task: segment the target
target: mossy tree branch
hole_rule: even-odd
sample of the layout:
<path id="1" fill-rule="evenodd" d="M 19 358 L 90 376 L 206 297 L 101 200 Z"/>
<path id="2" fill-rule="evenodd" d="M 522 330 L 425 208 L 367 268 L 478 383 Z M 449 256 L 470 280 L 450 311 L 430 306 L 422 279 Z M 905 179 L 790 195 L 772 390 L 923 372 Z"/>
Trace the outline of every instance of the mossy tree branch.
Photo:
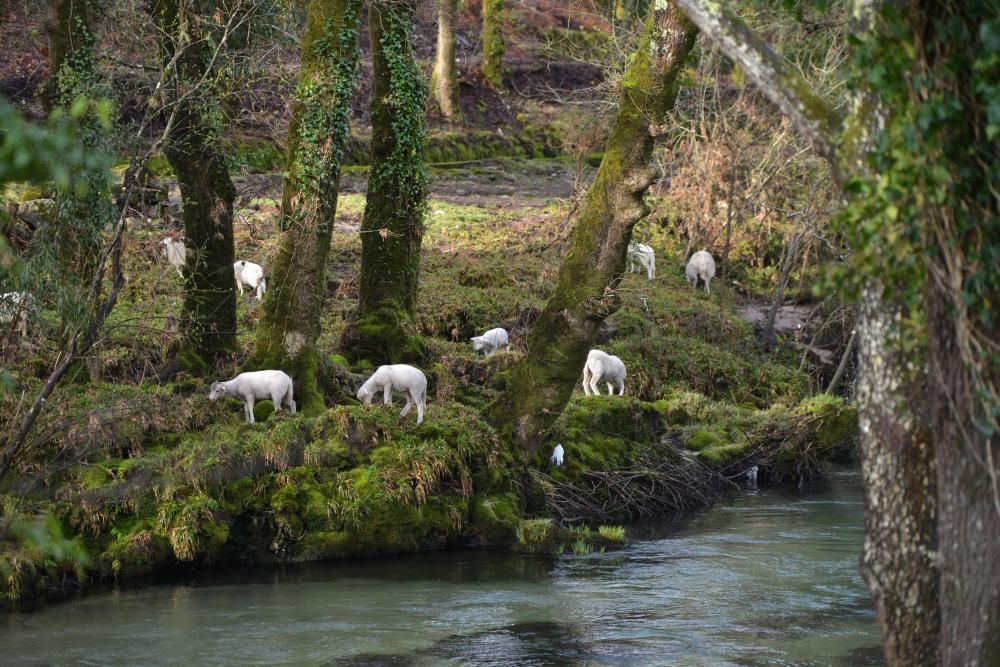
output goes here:
<path id="1" fill-rule="evenodd" d="M 280 223 L 281 237 L 258 330 L 255 350 L 247 366 L 254 369 L 272 368 L 286 370 L 296 383 L 296 399 L 302 411 L 312 415 L 325 409 L 316 377 L 319 361 L 315 345 L 320 333 L 320 317 L 325 299 L 327 262 L 337 206 L 340 172 L 350 134 L 348 119 L 357 79 L 361 0 L 313 0 L 309 3 L 307 24 L 302 43 L 302 65 L 289 131 L 288 175 L 285 180 Z"/>
<path id="2" fill-rule="evenodd" d="M 567 255 L 562 264 L 555 290 L 527 338 L 528 356 L 507 375 L 508 390 L 490 409 L 490 419 L 526 448 L 532 449 L 541 443 L 547 431 L 568 402 L 601 322 L 619 308 L 617 289 L 633 227 L 648 213 L 642 197 L 657 175 L 650 165 L 656 127 L 675 103 L 679 76 L 698 32 L 673 5 L 658 1 L 645 24 L 644 34 L 621 83 L 621 99 L 602 163 L 578 216 Z"/>
<path id="3" fill-rule="evenodd" d="M 842 120 L 799 74 L 790 68 L 781 56 L 733 13 L 722 0 L 674 0 L 676 4 L 699 29 L 702 33 L 710 37 L 728 57 L 741 66 L 747 75 L 774 104 L 791 119 L 820 155 L 836 164 L 836 151 Z"/>

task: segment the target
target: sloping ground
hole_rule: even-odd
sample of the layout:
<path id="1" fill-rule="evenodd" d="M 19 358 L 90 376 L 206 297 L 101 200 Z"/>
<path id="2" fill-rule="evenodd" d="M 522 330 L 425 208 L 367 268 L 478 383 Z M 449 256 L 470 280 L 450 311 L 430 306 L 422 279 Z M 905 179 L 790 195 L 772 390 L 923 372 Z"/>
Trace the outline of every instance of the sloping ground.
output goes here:
<path id="1" fill-rule="evenodd" d="M 647 225 L 636 233 L 659 253 L 657 279 L 628 275 L 621 286 L 623 306 L 602 331 L 602 348 L 621 356 L 630 370 L 625 398 L 575 396 L 551 437 L 565 447 L 566 465 L 556 470 L 548 461 L 549 450 L 529 453 L 512 449 L 481 419 L 481 410 L 502 391 L 501 373 L 525 353 L 524 333 L 552 287 L 567 235 L 572 175 L 561 161 L 494 162 L 435 171 L 424 242 L 418 324 L 428 348 L 429 405 L 424 425 L 398 416 L 398 406 L 365 408 L 348 399 L 335 406 L 332 398 L 353 390 L 372 367 L 337 357 L 336 343 L 345 316 L 355 305 L 360 242 L 355 230 L 364 207 L 363 173 L 347 175 L 331 252 L 321 380 L 331 408 L 319 418 L 272 416 L 269 402 L 257 404 L 258 424 L 244 425 L 236 402 L 209 403 L 206 379 L 182 377 L 168 386 L 156 386 L 153 373 L 172 334 L 168 325 L 179 309 L 181 282 L 156 253 L 165 230 L 157 221 L 137 229 L 127 257 L 129 280 L 101 351 L 103 382 L 91 382 L 83 371 L 53 395 L 28 458 L 0 495 L 6 512 L 24 495 L 25 521 L 44 514 L 54 518 L 40 529 L 13 531 L 0 547 L 4 605 L 91 581 L 219 561 L 280 562 L 488 544 L 538 551 L 577 545 L 609 546 L 621 537 L 616 529 L 588 530 L 578 522 L 623 521 L 708 502 L 757 464 L 761 484 L 816 475 L 821 461 L 848 452 L 855 436 L 853 409 L 830 397 L 808 398 L 807 380 L 792 360 L 763 355 L 748 324 L 728 317 L 722 325 L 717 301 L 683 283 L 683 261 L 669 237 Z M 238 255 L 269 265 L 278 238 L 274 226 L 280 177 L 260 175 L 240 180 Z M 12 419 L 21 389 L 30 395 L 54 350 L 52 342 L 22 359 L 18 393 L 6 395 L 3 414 Z M 513 351 L 485 358 L 473 352 L 467 338 L 499 324 L 510 329 Z M 249 350 L 260 306 L 250 300 L 239 305 L 240 345 Z M 79 566 L 74 549 L 86 554 L 88 564 Z"/>

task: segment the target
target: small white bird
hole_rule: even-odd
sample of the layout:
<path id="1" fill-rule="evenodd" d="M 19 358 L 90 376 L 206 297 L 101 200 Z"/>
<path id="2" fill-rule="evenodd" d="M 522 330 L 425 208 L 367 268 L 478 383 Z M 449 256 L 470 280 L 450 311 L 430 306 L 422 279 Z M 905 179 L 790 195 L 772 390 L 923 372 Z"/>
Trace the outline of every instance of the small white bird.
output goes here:
<path id="1" fill-rule="evenodd" d="M 557 444 L 554 448 L 552 454 L 550 458 L 551 462 L 558 466 L 563 465 L 564 459 L 564 449 L 561 444 Z"/>
<path id="2" fill-rule="evenodd" d="M 757 484 L 758 466 L 754 465 L 747 470 L 746 475 L 748 483 L 751 488 L 756 488 Z"/>

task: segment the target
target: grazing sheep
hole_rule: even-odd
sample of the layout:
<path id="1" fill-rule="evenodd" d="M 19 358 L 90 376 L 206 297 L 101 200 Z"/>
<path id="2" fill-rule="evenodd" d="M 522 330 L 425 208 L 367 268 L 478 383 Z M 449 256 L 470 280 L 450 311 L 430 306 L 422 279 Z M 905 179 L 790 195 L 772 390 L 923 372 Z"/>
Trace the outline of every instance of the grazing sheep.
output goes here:
<path id="1" fill-rule="evenodd" d="M 293 399 L 293 381 L 284 371 L 274 370 L 241 373 L 231 380 L 212 382 L 209 399 L 213 401 L 222 396 L 229 396 L 243 400 L 246 422 L 255 423 L 253 411 L 255 400 L 272 400 L 275 412 L 279 412 L 283 402 L 287 405 L 290 413 L 296 414 L 296 405 Z"/>
<path id="2" fill-rule="evenodd" d="M 559 466 L 563 465 L 564 459 L 564 449 L 561 444 L 557 444 L 553 450 L 553 452 L 550 458 L 551 461 L 554 465 Z"/>
<path id="3" fill-rule="evenodd" d="M 383 392 L 384 405 L 390 405 L 392 401 L 392 390 L 406 391 L 406 404 L 399 415 L 404 418 L 415 404 L 417 408 L 417 424 L 422 423 L 426 402 L 426 395 L 427 379 L 422 371 L 412 366 L 403 364 L 380 366 L 374 373 L 360 388 L 357 393 L 357 398 L 367 405 L 371 405 L 372 397 L 379 391 Z"/>
<path id="4" fill-rule="evenodd" d="M 645 244 L 633 241 L 629 243 L 627 254 L 628 272 L 637 272 L 640 266 L 646 270 L 648 280 L 653 280 L 655 277 L 655 253 L 652 247 Z"/>
<path id="5" fill-rule="evenodd" d="M 484 350 L 487 357 L 491 356 L 498 351 L 500 347 L 505 346 L 507 351 L 510 351 L 508 332 L 504 329 L 499 327 L 487 331 L 482 336 L 475 336 L 470 339 L 473 342 L 475 351 Z"/>
<path id="6" fill-rule="evenodd" d="M 233 263 L 234 274 L 239 293 L 242 297 L 244 285 L 254 290 L 258 301 L 262 301 L 266 288 L 266 283 L 263 268 L 258 264 L 241 260 Z"/>
<path id="7" fill-rule="evenodd" d="M 609 396 L 614 394 L 614 386 L 618 386 L 620 396 L 624 394 L 624 383 L 626 376 L 626 367 L 619 357 L 607 354 L 603 351 L 594 349 L 589 352 L 583 373 L 583 386 L 586 395 L 599 395 L 598 383 L 603 381 L 607 384 Z"/>
<path id="8" fill-rule="evenodd" d="M 15 329 L 20 333 L 21 338 L 27 338 L 29 320 L 37 316 L 37 306 L 34 298 L 29 292 L 9 292 L 0 295 L 0 324 L 5 326 L 13 324 Z"/>
<path id="9" fill-rule="evenodd" d="M 692 255 L 686 267 L 686 281 L 696 288 L 699 279 L 703 280 L 706 293 L 710 294 L 710 281 L 715 275 L 716 269 L 714 260 L 710 254 L 705 250 L 701 250 Z"/>
<path id="10" fill-rule="evenodd" d="M 162 240 L 161 243 L 164 247 L 163 253 L 167 258 L 169 263 L 175 268 L 183 280 L 184 276 L 182 269 L 186 262 L 186 249 L 183 242 L 174 240 L 168 237 Z"/>

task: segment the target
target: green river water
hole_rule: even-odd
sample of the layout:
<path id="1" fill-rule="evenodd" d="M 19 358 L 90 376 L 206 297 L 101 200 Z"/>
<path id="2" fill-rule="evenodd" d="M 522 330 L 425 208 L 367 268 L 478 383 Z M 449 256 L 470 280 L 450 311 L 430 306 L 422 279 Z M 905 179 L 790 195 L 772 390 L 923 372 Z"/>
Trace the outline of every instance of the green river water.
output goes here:
<path id="1" fill-rule="evenodd" d="M 274 569 L 212 571 L 193 579 L 173 580 L 97 592 L 0 619 L 0 665 L 593 665 L 883 665 L 875 617 L 857 566 L 863 538 L 862 489 L 858 471 L 838 468 L 824 480 L 799 490 L 765 490 L 745 492 L 700 512 L 630 530 L 631 543 L 620 552 L 548 558 L 493 551 L 455 551 Z"/>

